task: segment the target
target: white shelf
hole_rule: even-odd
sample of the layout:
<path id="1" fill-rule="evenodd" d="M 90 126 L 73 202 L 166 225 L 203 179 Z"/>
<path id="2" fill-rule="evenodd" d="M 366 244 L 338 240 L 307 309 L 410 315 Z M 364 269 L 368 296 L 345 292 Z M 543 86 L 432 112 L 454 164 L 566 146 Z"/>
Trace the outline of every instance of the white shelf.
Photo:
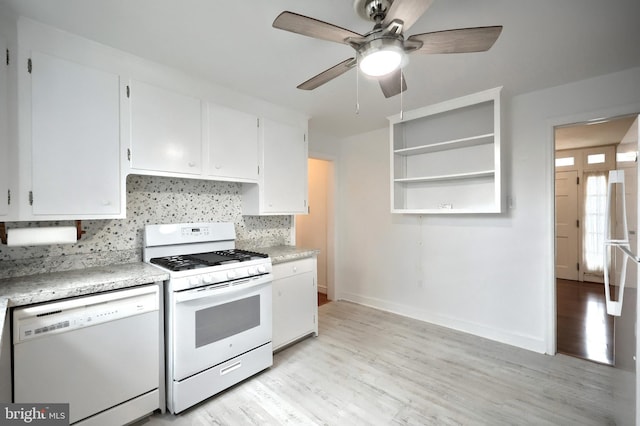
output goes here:
<path id="1" fill-rule="evenodd" d="M 405 214 L 457 214 L 500 213 L 502 208 L 501 194 L 500 123 L 500 87 L 407 112 L 402 116 L 389 117 L 390 127 L 391 212 Z"/>
<path id="2" fill-rule="evenodd" d="M 487 170 L 483 171 L 479 171 L 464 173 L 459 173 L 444 175 L 430 176 L 410 178 L 402 178 L 394 179 L 394 182 L 401 183 L 413 183 L 435 181 L 458 180 L 463 179 L 467 179 L 489 177 L 494 177 L 495 171 L 493 170 Z"/>
<path id="3" fill-rule="evenodd" d="M 492 144 L 494 141 L 494 133 L 489 133 L 480 135 L 457 139 L 409 148 L 397 149 L 393 153 L 400 155 L 418 155 L 433 152 L 437 152 L 446 150 L 466 148 L 469 147 L 486 144 Z"/>

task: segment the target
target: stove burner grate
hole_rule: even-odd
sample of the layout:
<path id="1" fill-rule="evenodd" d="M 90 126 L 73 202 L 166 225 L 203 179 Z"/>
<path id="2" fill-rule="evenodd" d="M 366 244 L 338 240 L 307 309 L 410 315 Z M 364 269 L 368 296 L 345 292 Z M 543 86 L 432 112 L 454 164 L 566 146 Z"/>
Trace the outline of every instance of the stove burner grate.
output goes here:
<path id="1" fill-rule="evenodd" d="M 161 257 L 150 259 L 150 262 L 166 268 L 172 271 L 181 271 L 214 266 L 247 261 L 260 258 L 268 258 L 267 254 L 260 253 L 246 250 L 234 249 L 223 250 L 210 252 L 192 254 Z"/>

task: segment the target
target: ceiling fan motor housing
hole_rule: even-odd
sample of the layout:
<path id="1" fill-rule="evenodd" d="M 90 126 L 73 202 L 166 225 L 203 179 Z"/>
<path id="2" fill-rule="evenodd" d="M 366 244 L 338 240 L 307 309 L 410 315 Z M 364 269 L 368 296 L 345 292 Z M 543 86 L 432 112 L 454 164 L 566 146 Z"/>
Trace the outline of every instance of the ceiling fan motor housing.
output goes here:
<path id="1" fill-rule="evenodd" d="M 354 9 L 360 17 L 368 21 L 372 21 L 378 23 L 384 19 L 390 6 L 391 6 L 392 0 L 354 0 Z"/>

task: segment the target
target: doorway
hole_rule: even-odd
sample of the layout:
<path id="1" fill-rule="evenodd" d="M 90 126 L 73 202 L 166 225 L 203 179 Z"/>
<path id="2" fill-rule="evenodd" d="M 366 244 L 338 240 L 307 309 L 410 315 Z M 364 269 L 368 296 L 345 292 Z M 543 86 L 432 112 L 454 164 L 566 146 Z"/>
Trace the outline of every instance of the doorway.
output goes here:
<path id="1" fill-rule="evenodd" d="M 308 158 L 308 188 L 309 198 L 307 215 L 297 215 L 295 219 L 296 239 L 296 244 L 300 246 L 320 250 L 317 259 L 317 282 L 319 305 L 335 299 L 333 280 L 334 226 L 333 218 L 334 212 L 333 190 L 334 186 L 334 163 L 330 160 L 315 158 Z"/>
<path id="2" fill-rule="evenodd" d="M 556 248 L 555 265 L 556 287 L 556 346 L 558 352 L 592 361 L 614 365 L 614 320 L 606 311 L 605 295 L 603 283 L 604 269 L 604 220 L 608 171 L 616 169 L 616 146 L 621 142 L 632 125 L 636 116 L 627 116 L 594 123 L 580 123 L 556 127 L 554 131 L 555 147 L 555 234 Z"/>

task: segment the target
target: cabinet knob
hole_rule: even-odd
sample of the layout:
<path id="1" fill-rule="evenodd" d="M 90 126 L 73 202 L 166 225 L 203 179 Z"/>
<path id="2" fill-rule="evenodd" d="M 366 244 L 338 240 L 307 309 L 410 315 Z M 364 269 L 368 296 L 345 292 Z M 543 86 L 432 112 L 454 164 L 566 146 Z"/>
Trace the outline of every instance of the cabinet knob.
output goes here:
<path id="1" fill-rule="evenodd" d="M 102 200 L 101 204 L 104 206 L 108 206 L 112 204 L 111 203 L 110 200 Z"/>
<path id="2" fill-rule="evenodd" d="M 297 272 L 297 268 L 295 265 L 293 268 L 293 272 Z"/>
<path id="3" fill-rule="evenodd" d="M 188 165 L 190 167 L 195 167 L 196 163 L 194 162 L 189 162 Z"/>
<path id="4" fill-rule="evenodd" d="M 215 165 L 215 169 L 219 170 L 220 169 L 223 167 L 220 165 Z"/>

